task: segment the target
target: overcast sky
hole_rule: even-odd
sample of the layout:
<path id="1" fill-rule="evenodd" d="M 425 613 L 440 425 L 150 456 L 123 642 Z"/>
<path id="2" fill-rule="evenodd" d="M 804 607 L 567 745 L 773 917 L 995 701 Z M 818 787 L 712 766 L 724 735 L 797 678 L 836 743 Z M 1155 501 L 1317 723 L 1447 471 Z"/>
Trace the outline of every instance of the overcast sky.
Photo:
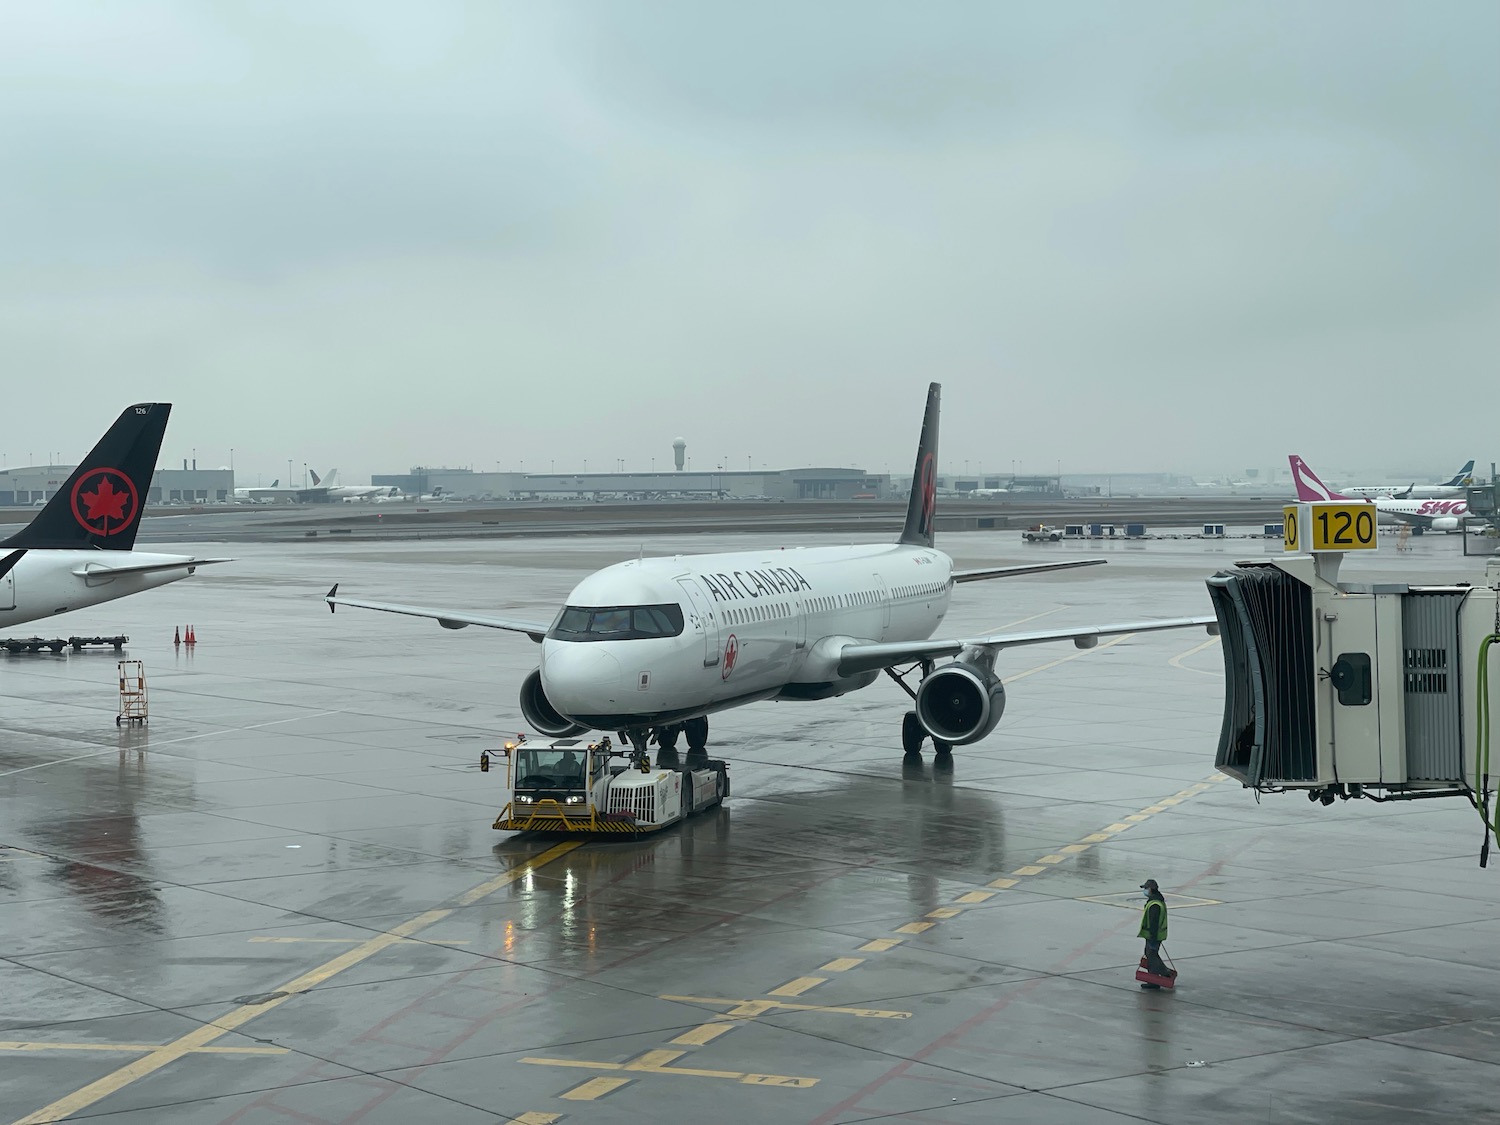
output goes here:
<path id="1" fill-rule="evenodd" d="M 1318 467 L 1451 473 L 1465 457 L 1494 460 L 1500 338 L 1500 4 L 1391 2 L 705 3 L 77 3 L 0 2 L 0 462 L 78 458 L 128 402 L 175 402 L 162 460 L 237 465 L 242 482 L 337 464 L 348 483 L 420 463 L 537 469 L 665 468 L 680 434 L 695 468 L 840 464 L 909 473 L 926 381 L 944 383 L 943 468 L 1011 471 L 1175 470 L 1234 477 L 1299 452 Z"/>

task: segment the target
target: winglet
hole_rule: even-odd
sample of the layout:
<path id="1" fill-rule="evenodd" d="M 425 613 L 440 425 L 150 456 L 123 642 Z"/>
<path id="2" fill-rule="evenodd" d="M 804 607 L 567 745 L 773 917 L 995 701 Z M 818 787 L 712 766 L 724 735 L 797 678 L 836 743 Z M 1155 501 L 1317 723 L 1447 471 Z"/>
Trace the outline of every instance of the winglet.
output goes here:
<path id="1" fill-rule="evenodd" d="M 905 545 L 932 547 L 935 542 L 933 528 L 936 494 L 937 462 L 941 385 L 933 381 L 929 386 L 924 417 L 915 464 L 905 524 L 898 542 Z"/>
<path id="2" fill-rule="evenodd" d="M 0 545 L 33 549 L 67 549 L 90 548 L 119 551 L 131 551 L 151 485 L 157 459 L 171 409 L 170 403 L 141 403 L 127 407 L 31 523 Z"/>
<path id="3" fill-rule="evenodd" d="M 336 613 L 336 603 L 334 600 L 336 596 L 338 588 L 338 584 L 336 582 L 325 597 L 331 613 Z"/>

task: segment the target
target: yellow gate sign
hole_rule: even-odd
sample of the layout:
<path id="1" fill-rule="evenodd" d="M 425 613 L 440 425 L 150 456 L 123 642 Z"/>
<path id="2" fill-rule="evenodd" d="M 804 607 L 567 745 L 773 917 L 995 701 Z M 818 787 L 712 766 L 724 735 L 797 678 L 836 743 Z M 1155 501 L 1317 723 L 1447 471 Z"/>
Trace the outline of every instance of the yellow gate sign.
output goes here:
<path id="1" fill-rule="evenodd" d="M 1284 551 L 1294 553 L 1301 552 L 1301 530 L 1300 523 L 1302 515 L 1307 509 L 1306 505 L 1289 505 L 1283 508 L 1284 544 Z"/>
<path id="2" fill-rule="evenodd" d="M 1318 553 L 1376 549 L 1377 510 L 1375 504 L 1362 502 L 1324 502 L 1284 507 L 1284 549 L 1289 552 Z"/>

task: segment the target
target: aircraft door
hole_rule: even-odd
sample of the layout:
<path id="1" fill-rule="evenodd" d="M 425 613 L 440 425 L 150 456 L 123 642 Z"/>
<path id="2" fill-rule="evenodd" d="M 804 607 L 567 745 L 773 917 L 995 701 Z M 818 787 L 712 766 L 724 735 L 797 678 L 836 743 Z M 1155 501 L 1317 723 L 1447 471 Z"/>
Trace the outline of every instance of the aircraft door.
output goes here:
<path id="1" fill-rule="evenodd" d="M 720 660 L 721 647 L 717 614 L 708 598 L 692 577 L 677 579 L 687 596 L 691 612 L 686 623 L 686 628 L 702 634 L 704 643 L 703 667 L 717 666 Z"/>
<path id="2" fill-rule="evenodd" d="M 15 608 L 15 593 L 14 570 L 7 572 L 0 580 L 0 610 L 10 610 Z"/>
<path id="3" fill-rule="evenodd" d="M 889 632 L 891 621 L 891 606 L 890 593 L 887 585 L 880 573 L 873 576 L 880 603 L 880 614 L 878 618 L 880 629 L 880 639 L 884 640 Z"/>

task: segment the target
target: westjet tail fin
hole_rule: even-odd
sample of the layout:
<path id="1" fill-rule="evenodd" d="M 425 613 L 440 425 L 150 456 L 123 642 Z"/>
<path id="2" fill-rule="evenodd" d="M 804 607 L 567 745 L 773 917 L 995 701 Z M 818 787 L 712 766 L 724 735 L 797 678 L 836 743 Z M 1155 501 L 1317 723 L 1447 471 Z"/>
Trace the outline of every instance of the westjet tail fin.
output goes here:
<path id="1" fill-rule="evenodd" d="M 1452 479 L 1445 483 L 1443 487 L 1459 487 L 1473 484 L 1472 475 L 1475 462 L 1471 458 Z"/>
<path id="2" fill-rule="evenodd" d="M 1296 486 L 1298 501 L 1311 502 L 1333 500 L 1348 500 L 1352 498 L 1334 491 L 1323 483 L 1299 455 L 1290 455 L 1289 461 Z"/>
<path id="3" fill-rule="evenodd" d="M 33 549 L 68 549 L 91 548 L 129 552 L 133 546 L 171 409 L 171 403 L 145 403 L 128 406 L 95 447 L 27 527 L 3 542 L 0 546 Z"/>
<path id="4" fill-rule="evenodd" d="M 905 524 L 899 542 L 907 545 L 934 546 L 933 522 L 935 509 L 938 440 L 941 384 L 934 382 L 929 385 L 926 405 L 915 465 Z"/>

